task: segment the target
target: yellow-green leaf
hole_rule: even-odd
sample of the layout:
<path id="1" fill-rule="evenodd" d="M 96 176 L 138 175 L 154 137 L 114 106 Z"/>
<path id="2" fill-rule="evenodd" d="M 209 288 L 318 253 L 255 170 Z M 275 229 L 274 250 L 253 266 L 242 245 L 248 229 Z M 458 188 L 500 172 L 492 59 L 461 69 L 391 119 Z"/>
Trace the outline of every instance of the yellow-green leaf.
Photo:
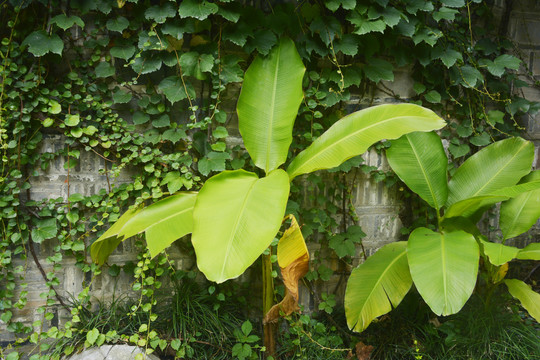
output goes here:
<path id="1" fill-rule="evenodd" d="M 338 121 L 293 160 L 287 170 L 291 180 L 300 175 L 323 169 L 328 169 L 338 166 L 349 158 L 362 154 L 375 142 L 385 139 L 395 139 L 405 134 L 415 131 L 430 131 L 439 129 L 447 123 L 431 110 L 412 104 L 387 104 L 364 109 L 351 114 Z"/>
<path id="2" fill-rule="evenodd" d="M 256 166 L 264 170 L 267 174 L 285 162 L 292 139 L 292 130 L 299 106 L 303 98 L 302 87 L 302 80 L 305 69 L 298 53 L 292 40 L 284 37 L 266 58 L 257 57 L 250 66 L 245 75 L 237 107 L 239 122 L 239 129 L 244 141 L 245 146 Z"/>
<path id="3" fill-rule="evenodd" d="M 463 231 L 444 233 L 434 232 L 426 228 L 418 228 L 411 233 L 408 243 L 407 254 L 412 278 L 419 293 L 435 314 L 444 316 L 456 313 L 461 309 L 472 293 L 476 284 L 479 260 L 479 248 L 474 236 Z"/>
<path id="4" fill-rule="evenodd" d="M 540 322 L 540 294 L 539 294 L 532 290 L 530 286 L 523 282 L 519 280 L 515 279 L 506 279 L 505 282 L 511 295 L 519 300 L 521 304 L 537 322 Z"/>
<path id="5" fill-rule="evenodd" d="M 396 242 L 385 245 L 352 272 L 347 284 L 345 296 L 345 311 L 349 328 L 355 331 L 360 332 L 367 328 L 373 319 L 388 312 L 397 307 L 412 286 L 412 281 L 409 271 L 406 252 L 407 242 Z"/>
<path id="6" fill-rule="evenodd" d="M 206 276 L 210 280 L 220 283 L 226 280 L 240 276 L 262 253 L 270 244 L 279 229 L 286 205 L 289 192 L 289 183 L 287 174 L 282 169 L 277 169 L 263 178 L 258 178 L 256 174 L 242 170 L 230 171 L 225 171 L 209 179 L 204 185 L 198 195 L 194 210 L 194 226 L 192 241 L 196 254 L 198 267 Z"/>

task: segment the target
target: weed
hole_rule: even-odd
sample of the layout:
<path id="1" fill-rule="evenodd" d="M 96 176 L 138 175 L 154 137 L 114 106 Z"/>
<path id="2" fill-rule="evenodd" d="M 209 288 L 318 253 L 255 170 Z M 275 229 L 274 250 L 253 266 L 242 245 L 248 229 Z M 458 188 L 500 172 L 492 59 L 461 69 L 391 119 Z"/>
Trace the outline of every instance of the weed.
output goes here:
<path id="1" fill-rule="evenodd" d="M 312 316 L 294 314 L 287 318 L 287 323 L 282 324 L 284 329 L 280 333 L 280 343 L 279 358 L 288 359 L 299 359 L 314 360 L 318 359 L 331 360 L 344 359 L 351 350 L 348 346 L 349 332 L 344 329 L 346 325 L 344 313 L 338 307 L 332 311 L 332 317 L 329 316 L 327 312 L 321 312 Z"/>

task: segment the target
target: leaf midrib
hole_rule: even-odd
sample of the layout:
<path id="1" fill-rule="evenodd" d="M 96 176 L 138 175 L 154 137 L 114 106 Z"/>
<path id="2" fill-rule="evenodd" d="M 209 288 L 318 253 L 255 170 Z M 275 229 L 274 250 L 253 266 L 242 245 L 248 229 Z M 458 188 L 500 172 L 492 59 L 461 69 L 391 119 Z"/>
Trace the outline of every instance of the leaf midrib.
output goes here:
<path id="1" fill-rule="evenodd" d="M 193 211 L 194 205 L 190 206 L 192 207 L 187 208 L 183 208 L 183 210 L 177 211 L 171 211 L 170 215 L 168 215 L 154 222 L 150 225 L 141 230 L 137 231 L 134 235 L 130 235 L 130 237 L 140 233 L 144 231 L 144 233 L 147 229 L 152 228 L 159 225 L 168 220 L 174 217 L 182 214 L 186 212 L 187 211 Z M 127 226 L 128 228 L 129 222 L 130 222 L 134 219 L 137 219 L 134 217 L 124 224 L 123 228 Z M 187 201 L 190 200 L 187 196 L 183 199 Z M 119 235 L 122 235 L 122 232 L 120 230 Z M 125 238 L 126 236 L 124 233 L 123 237 Z"/>
<path id="2" fill-rule="evenodd" d="M 522 213 L 524 208 L 525 208 L 527 202 L 532 195 L 532 191 L 524 194 L 525 199 L 521 202 L 520 209 L 513 214 L 516 215 L 512 218 L 511 225 L 510 224 L 508 233 L 511 233 L 518 219 Z M 503 240 L 504 240 L 508 239 L 506 234 L 505 233 Z"/>
<path id="3" fill-rule="evenodd" d="M 279 70 L 279 65 L 281 52 L 281 48 L 279 45 L 277 52 L 277 57 L 274 75 L 273 89 L 272 90 L 271 110 L 268 134 L 267 137 L 266 155 L 265 170 L 266 174 L 268 174 L 270 170 L 270 153 L 271 153 L 270 149 L 272 145 L 271 138 L 272 140 L 274 122 L 275 120 L 275 103 L 277 87 L 277 81 Z"/>
<path id="4" fill-rule="evenodd" d="M 409 136 L 407 136 L 407 140 L 409 141 L 411 148 L 417 160 L 427 184 L 433 200 L 434 205 L 436 210 L 439 210 L 438 202 L 436 197 L 435 194 L 434 189 L 428 176 L 423 163 L 421 160 L 420 156 L 419 156 L 415 146 L 414 143 L 409 140 Z"/>
<path id="5" fill-rule="evenodd" d="M 244 198 L 241 208 L 235 221 L 235 223 L 231 230 L 229 234 L 229 240 L 227 241 L 227 245 L 221 271 L 220 272 L 220 276 L 219 280 L 223 279 L 224 277 L 225 268 L 227 263 L 227 259 L 229 258 L 229 254 L 233 246 L 233 241 L 235 237 L 234 234 L 236 234 L 236 230 L 244 213 L 246 208 L 246 204 L 251 193 L 255 185 L 259 179 L 254 179 L 253 183 L 250 186 Z"/>
<path id="6" fill-rule="evenodd" d="M 525 254 L 525 256 L 528 256 L 528 254 L 534 254 L 532 255 L 539 254 L 540 254 L 540 249 L 531 249 L 533 250 L 522 251 L 525 249 L 521 249 L 516 256 L 519 256 L 521 254 Z"/>
<path id="7" fill-rule="evenodd" d="M 441 264 L 442 268 L 443 286 L 444 306 L 442 314 L 446 314 L 448 309 L 447 309 L 449 302 L 448 298 L 447 285 L 447 272 L 445 244 L 445 238 L 444 234 L 440 234 L 441 240 Z"/>
<path id="8" fill-rule="evenodd" d="M 503 170 L 507 168 L 516 157 L 522 152 L 523 148 L 527 147 L 529 143 L 524 143 L 514 154 L 511 159 L 508 160 L 505 165 L 498 170 L 488 181 L 473 194 L 469 197 L 479 196 L 477 195 L 487 186 L 494 181 Z"/>
<path id="9" fill-rule="evenodd" d="M 384 270 L 379 277 L 369 294 L 364 302 L 364 306 L 362 306 L 362 311 L 361 309 L 360 313 L 361 315 L 364 310 L 365 306 L 369 301 L 376 290 L 377 289 L 381 286 L 380 284 L 387 273 L 401 257 L 406 256 L 407 252 L 405 249 L 404 251 L 392 260 L 389 264 Z M 387 295 L 387 299 L 390 303 L 391 302 L 389 298 Z M 387 294 L 386 290 L 383 288 L 384 293 Z"/>
<path id="10" fill-rule="evenodd" d="M 376 122 L 368 126 L 364 127 L 341 138 L 337 141 L 328 146 L 321 149 L 310 157 L 302 162 L 304 163 L 297 167 L 293 174 L 290 175 L 291 179 L 300 174 L 304 174 L 300 170 L 304 168 L 322 153 L 328 151 L 336 146 L 341 143 L 356 135 L 373 127 L 380 126 L 388 122 L 392 121 L 396 121 L 403 118 L 411 117 L 410 115 L 408 116 L 398 116 L 394 117 L 381 121 Z M 317 139 L 311 146 L 317 142 L 317 141 L 322 142 L 326 139 L 325 134 L 328 134 L 328 130 L 327 132 Z M 413 117 L 424 119 L 426 117 L 417 116 Z M 309 147 L 305 150 L 305 151 L 309 149 Z M 313 171 L 318 170 L 317 168 Z"/>

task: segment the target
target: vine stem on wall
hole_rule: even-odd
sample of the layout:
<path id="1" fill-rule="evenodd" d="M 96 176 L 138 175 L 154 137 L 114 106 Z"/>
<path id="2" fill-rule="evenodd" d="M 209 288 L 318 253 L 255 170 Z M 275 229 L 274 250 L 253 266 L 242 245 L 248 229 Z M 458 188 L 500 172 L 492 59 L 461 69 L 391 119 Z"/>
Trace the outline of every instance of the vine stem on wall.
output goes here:
<path id="1" fill-rule="evenodd" d="M 34 243 L 32 238 L 30 225 L 28 228 L 29 232 L 28 245 L 29 249 L 32 255 L 34 261 L 43 278 L 46 283 L 48 282 L 47 276 L 37 256 L 33 243 Z M 60 305 L 69 312 L 70 308 L 67 306 L 59 295 L 56 290 L 52 284 L 48 286 L 54 291 L 55 297 Z M 27 207 L 25 207 L 27 211 L 40 220 L 41 217 L 34 211 Z M 27 194 L 28 199 L 31 197 L 28 189 Z"/>

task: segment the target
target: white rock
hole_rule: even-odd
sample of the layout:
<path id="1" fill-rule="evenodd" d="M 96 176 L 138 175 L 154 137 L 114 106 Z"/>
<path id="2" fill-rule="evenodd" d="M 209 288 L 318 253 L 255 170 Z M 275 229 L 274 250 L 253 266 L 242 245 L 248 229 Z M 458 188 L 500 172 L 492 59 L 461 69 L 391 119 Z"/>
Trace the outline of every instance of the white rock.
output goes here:
<path id="1" fill-rule="evenodd" d="M 70 360 L 135 360 L 137 354 L 144 354 L 144 350 L 140 348 L 134 346 L 124 345 L 104 345 L 98 348 L 91 348 L 84 351 L 67 359 Z M 145 355 L 142 359 L 149 360 L 160 360 L 157 356 L 151 354 L 149 355 Z"/>

